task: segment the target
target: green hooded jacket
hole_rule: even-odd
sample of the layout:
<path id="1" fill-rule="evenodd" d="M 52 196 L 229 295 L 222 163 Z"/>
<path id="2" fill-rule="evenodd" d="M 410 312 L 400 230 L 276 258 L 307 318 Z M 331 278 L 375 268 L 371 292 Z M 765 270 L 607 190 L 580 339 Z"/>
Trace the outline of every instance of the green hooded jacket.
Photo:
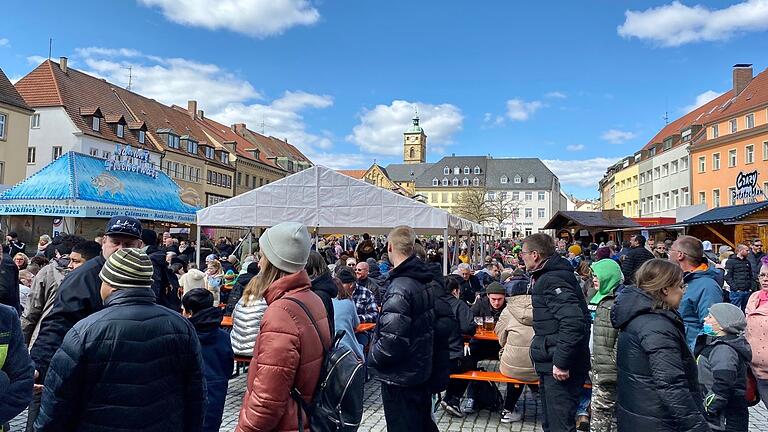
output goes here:
<path id="1" fill-rule="evenodd" d="M 616 289 L 621 285 L 623 278 L 620 266 L 613 259 L 605 258 L 592 264 L 591 268 L 599 283 L 599 289 L 590 301 L 590 309 L 594 310 L 592 330 L 593 334 L 592 365 L 593 382 L 600 384 L 615 384 L 617 377 L 616 355 L 618 331 L 612 325 L 610 316 L 616 293 Z"/>

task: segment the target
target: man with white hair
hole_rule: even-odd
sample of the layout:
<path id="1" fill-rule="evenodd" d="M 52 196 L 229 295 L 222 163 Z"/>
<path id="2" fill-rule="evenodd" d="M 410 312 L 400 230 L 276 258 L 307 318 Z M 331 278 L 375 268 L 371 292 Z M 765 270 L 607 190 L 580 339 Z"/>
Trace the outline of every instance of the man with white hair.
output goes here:
<path id="1" fill-rule="evenodd" d="M 460 263 L 456 272 L 456 273 L 462 277 L 461 290 L 460 298 L 469 304 L 473 304 L 483 290 L 482 285 L 477 277 L 473 273 L 471 265 L 464 263 Z"/>

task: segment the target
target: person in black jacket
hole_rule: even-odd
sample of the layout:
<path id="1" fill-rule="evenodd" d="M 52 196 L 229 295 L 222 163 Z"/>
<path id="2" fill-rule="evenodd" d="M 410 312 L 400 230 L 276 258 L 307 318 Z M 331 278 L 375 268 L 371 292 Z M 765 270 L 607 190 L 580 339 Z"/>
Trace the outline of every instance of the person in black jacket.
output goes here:
<path id="1" fill-rule="evenodd" d="M 729 298 L 731 303 L 737 306 L 744 311 L 748 299 L 752 292 L 753 284 L 753 274 L 750 263 L 747 258 L 750 249 L 744 244 L 738 244 L 736 248 L 736 253 L 732 254 L 726 262 L 724 279 L 730 288 Z"/>
<path id="2" fill-rule="evenodd" d="M 435 426 L 431 416 L 431 397 L 427 383 L 432 373 L 434 326 L 434 300 L 426 285 L 434 278 L 425 264 L 414 255 L 415 231 L 408 226 L 398 226 L 388 234 L 388 256 L 394 267 L 389 273 L 389 286 L 385 294 L 368 360 L 372 375 L 381 381 L 381 390 L 387 428 L 391 431 L 417 431 L 434 430 Z"/>
<path id="3" fill-rule="evenodd" d="M 702 398 L 699 388 L 696 363 L 687 345 L 683 320 L 676 310 L 682 300 L 684 291 L 683 272 L 678 266 L 666 260 L 654 259 L 643 264 L 636 274 L 637 286 L 627 286 L 617 298 L 611 311 L 611 320 L 614 327 L 620 329 L 617 345 L 617 399 L 616 410 L 618 429 L 623 432 L 675 431 L 706 432 L 710 430 L 704 417 Z"/>
<path id="4" fill-rule="evenodd" d="M 18 253 L 26 253 L 26 244 L 18 240 L 18 236 L 16 232 L 9 232 L 7 236 L 6 235 L 7 245 L 3 249 L 10 257 L 14 257 Z"/>
<path id="5" fill-rule="evenodd" d="M 12 260 L 10 255 L 0 254 L 0 303 L 14 308 L 20 316 L 23 307 L 20 303 L 19 280 L 19 272 L 18 268 Z"/>
<path id="6" fill-rule="evenodd" d="M 246 266 L 246 273 L 241 273 L 237 278 L 234 286 L 228 297 L 227 304 L 224 311 L 224 316 L 231 316 L 237 303 L 242 296 L 244 289 L 253 278 L 258 275 L 259 271 L 258 262 L 252 261 Z"/>
<path id="7" fill-rule="evenodd" d="M 0 305 L 0 346 L 3 350 L 0 354 L 2 361 L 0 368 L 0 414 L 0 427 L 3 431 L 8 430 L 1 427 L 24 410 L 32 398 L 33 392 L 33 378 L 34 368 L 24 342 L 17 311 L 9 306 Z"/>
<path id="8" fill-rule="evenodd" d="M 194 326 L 201 345 L 201 349 L 207 394 L 207 405 L 202 432 L 218 432 L 221 425 L 228 386 L 228 381 L 234 370 L 234 354 L 231 346 L 229 334 L 220 328 L 222 313 L 220 309 L 212 306 L 214 298 L 211 292 L 202 288 L 194 288 L 182 297 L 182 302 L 184 314 Z"/>
<path id="9" fill-rule="evenodd" d="M 152 287 L 157 299 L 157 304 L 168 308 L 177 312 L 181 312 L 181 304 L 178 291 L 179 285 L 177 277 L 169 268 L 165 252 L 157 246 L 158 239 L 156 231 L 144 229 L 141 237 L 144 244 L 146 253 L 152 262 L 154 271 L 152 278 L 153 282 Z"/>
<path id="10" fill-rule="evenodd" d="M 754 238 L 751 243 L 751 250 L 748 255 L 747 258 L 750 263 L 752 271 L 753 279 L 758 281 L 758 275 L 760 271 L 761 265 L 761 259 L 766 255 L 763 250 L 763 244 L 761 238 Z"/>
<path id="11" fill-rule="evenodd" d="M 543 431 L 574 431 L 576 411 L 580 393 L 590 368 L 589 336 L 590 332 L 590 320 L 587 305 L 570 263 L 556 253 L 553 238 L 541 232 L 525 237 L 520 254 L 533 280 L 532 293 L 534 337 L 531 344 L 530 355 L 539 378 L 544 415 Z"/>
<path id="12" fill-rule="evenodd" d="M 654 258 L 654 256 L 652 252 L 645 248 L 646 240 L 644 236 L 638 234 L 631 237 L 630 242 L 630 249 L 623 258 L 621 264 L 622 272 L 624 276 L 625 284 L 630 284 L 634 283 L 634 274 L 644 262 Z"/>
<path id="13" fill-rule="evenodd" d="M 143 245 L 140 238 L 142 230 L 140 222 L 133 217 L 117 216 L 109 220 L 102 246 L 102 255 L 90 260 L 68 274 L 60 284 L 53 307 L 48 315 L 42 319 L 38 336 L 30 351 L 38 375 L 36 379 L 38 383 L 44 382 L 49 363 L 69 330 L 80 320 L 104 308 L 100 292 L 101 283 L 99 272 L 109 256 L 121 248 L 139 248 Z M 33 420 L 38 413 L 31 408 L 27 415 Z"/>
<path id="14" fill-rule="evenodd" d="M 311 291 L 318 295 L 322 301 L 325 307 L 330 328 L 330 334 L 334 336 L 335 332 L 334 310 L 332 299 L 336 298 L 338 294 L 338 288 L 333 279 L 333 277 L 327 266 L 323 257 L 316 251 L 311 251 L 305 268 L 311 281 Z"/>
<path id="15" fill-rule="evenodd" d="M 472 267 L 468 264 L 462 263 L 458 265 L 458 273 L 463 279 L 461 290 L 461 298 L 469 304 L 473 304 L 483 291 L 483 287 L 477 276 L 472 273 Z"/>
<path id="16" fill-rule="evenodd" d="M 445 278 L 445 290 L 451 297 L 435 298 L 436 310 L 441 302 L 446 302 L 452 313 L 458 325 L 454 332 L 449 335 L 449 343 L 450 374 L 462 373 L 473 369 L 476 365 L 471 356 L 465 353 L 464 344 L 464 335 L 470 336 L 475 334 L 477 327 L 474 321 L 474 316 L 468 305 L 460 299 L 461 284 L 462 278 L 457 275 L 451 275 Z M 441 403 L 442 408 L 450 414 L 457 417 L 465 416 L 460 407 L 460 398 L 467 386 L 462 380 L 449 380 L 445 397 Z"/>
<path id="17" fill-rule="evenodd" d="M 206 404 L 205 385 L 200 344 L 193 325 L 176 313 L 156 304 L 152 288 L 152 264 L 148 256 L 139 249 L 125 248 L 111 254 L 99 273 L 102 284 L 99 292 L 105 307 L 74 325 L 67 333 L 61 346 L 52 359 L 45 383 L 40 411 L 35 424 L 35 431 L 42 432 L 84 430 L 114 431 L 137 430 L 146 431 L 201 431 Z"/>

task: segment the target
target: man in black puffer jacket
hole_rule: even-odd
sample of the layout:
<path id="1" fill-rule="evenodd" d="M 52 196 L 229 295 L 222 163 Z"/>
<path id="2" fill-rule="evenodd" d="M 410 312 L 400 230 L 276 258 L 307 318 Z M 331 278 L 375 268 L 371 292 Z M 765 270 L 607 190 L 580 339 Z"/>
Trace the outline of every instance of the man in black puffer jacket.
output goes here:
<path id="1" fill-rule="evenodd" d="M 408 226 L 398 226 L 388 234 L 388 256 L 394 267 L 389 274 L 389 287 L 385 294 L 368 360 L 372 375 L 380 380 L 385 417 L 388 429 L 394 431 L 415 431 L 436 430 L 431 414 L 431 397 L 427 383 L 432 373 L 434 328 L 434 300 L 426 285 L 434 278 L 425 264 L 414 255 L 415 231 Z"/>
<path id="2" fill-rule="evenodd" d="M 534 337 L 531 344 L 530 355 L 541 384 L 541 398 L 544 410 L 543 430 L 548 431 L 574 431 L 577 406 L 581 389 L 586 379 L 590 366 L 589 336 L 590 332 L 590 319 L 585 300 L 570 263 L 555 252 L 554 240 L 546 234 L 538 233 L 527 237 L 523 242 L 521 254 L 527 269 L 531 274 L 533 283 L 532 294 Z"/>
<path id="3" fill-rule="evenodd" d="M 730 293 L 729 298 L 731 303 L 737 306 L 743 311 L 751 294 L 753 285 L 752 271 L 750 263 L 747 258 L 750 249 L 744 244 L 739 244 L 736 248 L 736 253 L 731 255 L 726 262 L 724 279 L 728 284 L 730 288 Z"/>
<path id="4" fill-rule="evenodd" d="M 630 242 L 630 249 L 624 257 L 621 263 L 621 267 L 624 278 L 624 283 L 627 285 L 634 283 L 634 274 L 644 262 L 654 258 L 654 254 L 647 249 L 645 247 L 646 240 L 644 236 L 638 234 L 631 237 Z"/>
<path id="5" fill-rule="evenodd" d="M 164 306 L 174 311 L 181 312 L 181 302 L 178 294 L 179 288 L 178 278 L 169 268 L 166 259 L 166 255 L 157 245 L 158 238 L 156 231 L 145 229 L 142 232 L 142 240 L 146 249 L 146 253 L 152 262 L 153 267 L 152 288 L 155 293 L 158 305 Z"/>
<path id="6" fill-rule="evenodd" d="M 35 423 L 35 431 L 42 432 L 82 430 L 117 431 L 131 430 L 149 432 L 184 431 L 199 432 L 202 428 L 206 402 L 201 349 L 194 327 L 180 315 L 156 304 L 152 288 L 152 264 L 148 256 L 139 249 L 128 248 L 113 252 L 98 275 L 102 281 L 101 294 L 105 308 L 78 322 L 67 334 L 60 348 L 53 357 L 45 384 L 40 413 Z"/>

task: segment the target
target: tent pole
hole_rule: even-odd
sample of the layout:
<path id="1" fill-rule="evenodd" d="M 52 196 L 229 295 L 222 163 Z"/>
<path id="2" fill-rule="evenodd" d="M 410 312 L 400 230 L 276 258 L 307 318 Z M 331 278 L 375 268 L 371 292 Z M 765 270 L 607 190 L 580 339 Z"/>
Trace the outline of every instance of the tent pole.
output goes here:
<path id="1" fill-rule="evenodd" d="M 448 276 L 447 275 L 451 272 L 449 272 L 448 263 L 448 229 L 446 228 L 444 229 L 443 250 L 443 265 L 444 275 Z"/>
<path id="2" fill-rule="evenodd" d="M 201 239 L 201 229 L 200 224 L 196 225 L 196 250 L 195 254 L 196 260 L 196 264 L 199 269 L 200 265 L 200 261 Z"/>
<path id="3" fill-rule="evenodd" d="M 249 227 L 248 240 L 248 255 L 252 254 L 253 250 L 252 245 L 252 240 L 253 234 L 252 229 L 253 228 Z"/>

